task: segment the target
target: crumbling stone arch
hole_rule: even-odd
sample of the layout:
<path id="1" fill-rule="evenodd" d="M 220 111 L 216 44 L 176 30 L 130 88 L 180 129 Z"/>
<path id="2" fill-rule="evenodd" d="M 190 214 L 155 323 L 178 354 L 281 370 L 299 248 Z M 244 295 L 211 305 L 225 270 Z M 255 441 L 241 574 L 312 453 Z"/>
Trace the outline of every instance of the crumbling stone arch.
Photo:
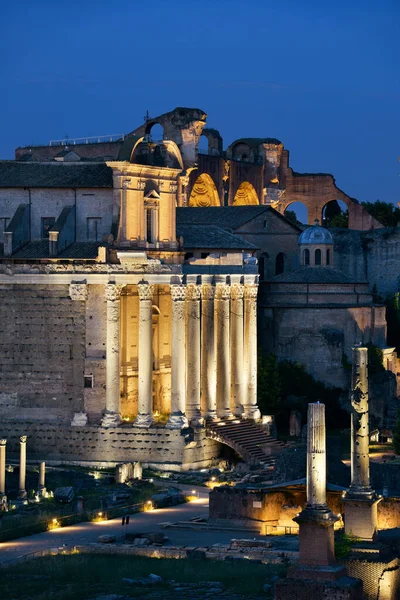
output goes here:
<path id="1" fill-rule="evenodd" d="M 160 141 L 164 139 L 165 132 L 164 131 L 164 126 L 158 121 L 152 121 L 147 124 L 146 129 L 146 135 L 149 135 L 152 140 L 155 141 Z"/>
<path id="2" fill-rule="evenodd" d="M 234 198 L 233 205 L 239 206 L 240 205 L 259 205 L 259 200 L 257 194 L 252 184 L 246 181 L 240 184 L 237 190 Z"/>
<path id="3" fill-rule="evenodd" d="M 296 215 L 296 219 L 300 222 L 304 224 L 309 223 L 309 212 L 308 207 L 306 202 L 301 200 L 293 200 L 287 203 L 283 211 L 284 217 L 287 210 L 288 211 L 293 211 Z M 305 217 L 301 215 L 302 211 L 304 213 L 305 210 Z"/>
<path id="4" fill-rule="evenodd" d="M 199 207 L 220 206 L 220 201 L 216 187 L 211 177 L 206 173 L 202 173 L 196 180 L 192 188 L 188 203 L 188 206 Z"/>

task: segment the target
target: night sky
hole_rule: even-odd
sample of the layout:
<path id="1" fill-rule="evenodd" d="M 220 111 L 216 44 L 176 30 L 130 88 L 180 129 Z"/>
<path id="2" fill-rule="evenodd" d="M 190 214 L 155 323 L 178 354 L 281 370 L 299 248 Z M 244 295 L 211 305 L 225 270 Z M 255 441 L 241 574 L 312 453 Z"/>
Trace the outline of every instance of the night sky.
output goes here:
<path id="1" fill-rule="evenodd" d="M 332 172 L 340 189 L 362 201 L 383 200 L 396 203 L 400 200 L 400 145 L 399 124 L 400 102 L 400 3 L 396 0 L 274 0 L 153 0 L 36 2 L 21 0 L 12 4 L 3 2 L 0 9 L 0 110 L 1 119 L 0 158 L 13 158 L 13 149 L 19 145 L 46 144 L 52 139 L 128 132 L 140 125 L 147 109 L 152 117 L 179 106 L 198 107 L 208 113 L 208 126 L 217 128 L 224 139 L 224 147 L 239 137 L 278 137 L 290 151 L 290 164 L 298 172 Z"/>

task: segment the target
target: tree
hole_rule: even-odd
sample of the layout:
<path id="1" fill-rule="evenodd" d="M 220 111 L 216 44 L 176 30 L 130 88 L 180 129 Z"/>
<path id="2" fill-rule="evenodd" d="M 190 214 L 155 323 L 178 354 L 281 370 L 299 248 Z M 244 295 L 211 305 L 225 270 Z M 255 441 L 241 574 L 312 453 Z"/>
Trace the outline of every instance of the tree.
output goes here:
<path id="1" fill-rule="evenodd" d="M 400 309 L 399 292 L 388 298 L 385 303 L 386 305 L 387 334 L 388 345 L 395 346 L 397 352 L 400 350 Z"/>
<path id="2" fill-rule="evenodd" d="M 396 454 L 400 454 L 400 409 L 397 414 L 397 417 L 394 429 L 393 430 L 393 444 Z"/>
<path id="3" fill-rule="evenodd" d="M 349 216 L 348 210 L 332 217 L 326 225 L 329 227 L 346 228 L 348 228 L 348 224 Z"/>
<path id="4" fill-rule="evenodd" d="M 362 206 L 366 209 L 368 213 L 378 220 L 383 226 L 388 227 L 396 227 L 400 220 L 400 208 L 395 207 L 393 204 L 378 200 L 375 202 L 362 202 Z"/>
<path id="5" fill-rule="evenodd" d="M 281 400 L 281 386 L 278 365 L 276 356 L 271 353 L 265 355 L 262 349 L 259 349 L 258 356 L 257 387 L 257 399 L 260 410 L 264 414 L 275 414 L 279 408 Z"/>
<path id="6" fill-rule="evenodd" d="M 284 214 L 285 217 L 294 224 L 297 225 L 301 225 L 301 223 L 302 222 L 298 221 L 295 211 L 290 210 L 286 210 Z"/>

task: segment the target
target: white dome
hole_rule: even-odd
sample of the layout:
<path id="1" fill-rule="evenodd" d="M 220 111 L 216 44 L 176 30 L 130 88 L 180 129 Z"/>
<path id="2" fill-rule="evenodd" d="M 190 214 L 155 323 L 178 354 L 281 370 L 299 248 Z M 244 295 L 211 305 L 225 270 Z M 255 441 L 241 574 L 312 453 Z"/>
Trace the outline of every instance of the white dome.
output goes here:
<path id="1" fill-rule="evenodd" d="M 315 245 L 326 244 L 333 245 L 333 238 L 330 232 L 325 228 L 320 226 L 318 220 L 316 219 L 313 226 L 311 226 L 302 233 L 299 238 L 299 245 L 304 245 L 317 244 Z"/>

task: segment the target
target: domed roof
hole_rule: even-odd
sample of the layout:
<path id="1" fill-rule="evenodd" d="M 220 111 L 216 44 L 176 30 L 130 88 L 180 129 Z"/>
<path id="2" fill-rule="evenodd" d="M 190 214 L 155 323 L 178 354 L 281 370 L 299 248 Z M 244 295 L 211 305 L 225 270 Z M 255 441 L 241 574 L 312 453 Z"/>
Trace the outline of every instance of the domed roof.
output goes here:
<path id="1" fill-rule="evenodd" d="M 317 245 L 326 244 L 333 245 L 333 238 L 330 232 L 325 228 L 320 226 L 318 219 L 316 219 L 313 226 L 311 226 L 304 231 L 299 238 L 299 245 L 307 244 L 308 245 L 313 244 Z"/>

